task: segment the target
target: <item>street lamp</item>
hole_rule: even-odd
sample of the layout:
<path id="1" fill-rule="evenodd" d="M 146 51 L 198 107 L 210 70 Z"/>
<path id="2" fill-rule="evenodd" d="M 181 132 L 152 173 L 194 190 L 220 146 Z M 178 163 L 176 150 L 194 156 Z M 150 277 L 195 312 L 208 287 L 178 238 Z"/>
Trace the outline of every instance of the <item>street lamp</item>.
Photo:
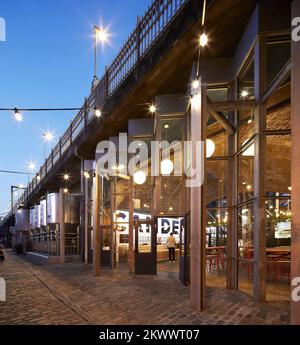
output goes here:
<path id="1" fill-rule="evenodd" d="M 44 158 L 46 161 L 46 143 L 50 144 L 54 139 L 54 135 L 53 132 L 47 131 L 42 133 L 44 134 L 42 135 L 44 140 Z"/>
<path id="2" fill-rule="evenodd" d="M 14 191 L 17 190 L 15 191 L 22 190 L 26 190 L 26 188 L 22 185 L 16 186 L 12 185 L 11 188 L 11 211 L 13 214 L 14 198 Z"/>
<path id="3" fill-rule="evenodd" d="M 36 164 L 32 161 L 29 161 L 26 165 L 26 167 L 28 171 L 28 172 L 33 173 L 36 168 Z"/>
<path id="4" fill-rule="evenodd" d="M 106 29 L 100 28 L 97 26 L 95 24 L 93 28 L 94 32 L 94 37 L 95 41 L 94 46 L 94 81 L 98 80 L 97 75 L 97 46 L 98 42 L 102 43 L 103 44 L 109 41 L 108 40 L 109 35 Z"/>

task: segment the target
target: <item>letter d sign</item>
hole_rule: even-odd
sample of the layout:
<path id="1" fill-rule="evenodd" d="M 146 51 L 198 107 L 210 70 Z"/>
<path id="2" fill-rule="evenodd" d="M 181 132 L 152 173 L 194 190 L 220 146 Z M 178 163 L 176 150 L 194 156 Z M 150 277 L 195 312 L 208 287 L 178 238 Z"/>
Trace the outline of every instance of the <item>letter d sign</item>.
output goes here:
<path id="1" fill-rule="evenodd" d="M 0 278 L 0 302 L 5 302 L 6 300 L 6 283 L 4 279 L 2 278 Z"/>

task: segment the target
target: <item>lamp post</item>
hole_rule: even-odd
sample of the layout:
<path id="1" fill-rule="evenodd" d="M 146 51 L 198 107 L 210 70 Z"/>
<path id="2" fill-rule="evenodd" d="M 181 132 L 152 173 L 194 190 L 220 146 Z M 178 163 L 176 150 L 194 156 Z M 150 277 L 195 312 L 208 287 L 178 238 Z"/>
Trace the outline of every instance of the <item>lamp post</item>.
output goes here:
<path id="1" fill-rule="evenodd" d="M 46 161 L 46 143 L 51 143 L 53 141 L 54 137 L 53 133 L 49 131 L 43 132 L 43 136 L 42 134 L 44 141 L 44 158 Z"/>
<path id="2" fill-rule="evenodd" d="M 98 42 L 102 43 L 102 44 L 108 41 L 108 35 L 107 30 L 106 30 L 95 25 L 94 25 L 93 29 L 94 33 L 94 81 L 96 81 L 98 80 L 97 73 L 97 46 Z"/>
<path id="3" fill-rule="evenodd" d="M 11 188 L 11 211 L 13 214 L 14 199 L 13 197 L 15 189 L 16 190 L 26 190 L 26 188 L 22 186 L 16 186 L 12 185 Z"/>

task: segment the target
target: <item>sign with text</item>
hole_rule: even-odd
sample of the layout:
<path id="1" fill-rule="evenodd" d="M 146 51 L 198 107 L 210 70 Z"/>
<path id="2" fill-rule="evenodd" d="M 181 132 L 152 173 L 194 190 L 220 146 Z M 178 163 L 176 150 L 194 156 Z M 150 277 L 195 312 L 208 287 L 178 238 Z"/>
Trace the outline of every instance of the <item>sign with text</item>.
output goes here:
<path id="1" fill-rule="evenodd" d="M 159 243 L 165 244 L 170 233 L 173 233 L 176 240 L 178 244 L 179 241 L 180 231 L 180 227 L 183 226 L 183 218 L 175 218 L 161 217 L 157 219 L 157 238 Z M 115 222 L 118 223 L 117 230 L 124 234 L 129 234 L 129 211 L 117 210 L 115 213 Z M 133 216 L 135 220 L 150 220 L 151 218 L 150 214 L 140 213 L 135 212 Z M 139 230 L 142 234 L 147 235 L 150 231 L 148 224 L 142 224 Z"/>

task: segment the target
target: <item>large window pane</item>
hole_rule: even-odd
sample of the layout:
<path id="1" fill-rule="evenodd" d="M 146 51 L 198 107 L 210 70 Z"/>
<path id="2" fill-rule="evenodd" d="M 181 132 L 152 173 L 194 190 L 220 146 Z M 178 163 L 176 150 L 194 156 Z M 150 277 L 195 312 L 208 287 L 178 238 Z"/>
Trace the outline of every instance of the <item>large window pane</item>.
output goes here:
<path id="1" fill-rule="evenodd" d="M 250 295 L 254 294 L 253 293 L 253 224 L 254 220 L 253 211 L 253 204 L 249 204 L 238 209 L 238 285 L 239 289 Z"/>
<path id="2" fill-rule="evenodd" d="M 291 203 L 290 199 L 283 199 L 278 198 L 274 199 L 266 200 L 266 284 L 267 300 L 290 300 L 291 247 Z"/>
<path id="3" fill-rule="evenodd" d="M 226 190 L 227 182 L 227 174 L 228 162 L 224 160 L 220 161 L 207 161 L 206 172 L 207 182 L 206 186 L 207 204 L 208 207 L 226 207 L 227 203 L 227 188 Z"/>
<path id="4" fill-rule="evenodd" d="M 266 184 L 266 191 L 268 196 L 286 195 L 290 194 L 291 186 L 291 135 L 273 135 L 271 136 L 267 136 L 267 161 Z"/>
<path id="5" fill-rule="evenodd" d="M 249 145 L 238 157 L 238 203 L 244 202 L 253 198 L 253 185 L 254 163 L 254 144 L 249 143 Z"/>

